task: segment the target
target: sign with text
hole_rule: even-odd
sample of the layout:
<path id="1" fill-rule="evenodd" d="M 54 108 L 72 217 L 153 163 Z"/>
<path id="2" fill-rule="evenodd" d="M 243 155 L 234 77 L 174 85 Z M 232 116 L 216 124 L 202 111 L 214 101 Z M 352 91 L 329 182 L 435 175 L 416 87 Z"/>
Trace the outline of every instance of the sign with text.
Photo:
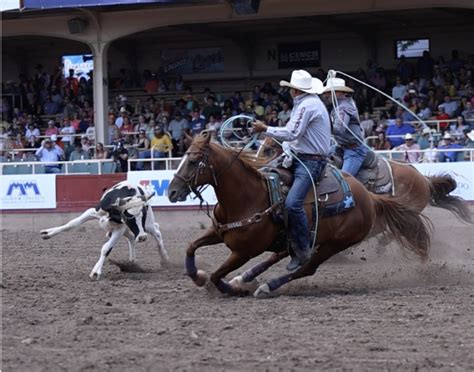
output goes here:
<path id="1" fill-rule="evenodd" d="M 155 194 L 151 200 L 151 206 L 198 206 L 200 203 L 199 199 L 193 199 L 194 194 L 188 196 L 186 201 L 175 203 L 171 203 L 168 198 L 168 189 L 172 179 L 176 171 L 172 170 L 167 171 L 132 171 L 127 173 L 127 180 L 135 184 L 139 184 L 145 187 L 151 187 Z M 211 205 L 215 205 L 217 201 L 213 188 L 209 186 L 202 194 L 204 199 Z"/>
<path id="2" fill-rule="evenodd" d="M 224 56 L 222 48 L 203 48 L 201 49 L 166 49 L 161 52 L 161 64 L 165 73 L 187 74 L 224 72 Z"/>
<path id="3" fill-rule="evenodd" d="M 119 5 L 136 5 L 152 3 L 178 3 L 178 0 L 81 0 L 77 1 L 71 0 L 23 0 L 23 5 L 25 9 L 58 9 L 70 7 L 79 8 L 100 6 Z"/>
<path id="4" fill-rule="evenodd" d="M 320 42 L 304 42 L 306 43 L 278 44 L 278 68 L 281 69 L 295 68 L 296 69 L 312 67 L 319 67 L 321 63 L 320 48 Z"/>
<path id="5" fill-rule="evenodd" d="M 474 162 L 454 162 L 450 163 L 427 163 L 411 164 L 425 176 L 433 176 L 447 174 L 451 175 L 457 182 L 457 187 L 453 192 L 449 193 L 454 196 L 457 196 L 469 201 L 474 201 Z"/>
<path id="6" fill-rule="evenodd" d="M 56 208 L 56 175 L 52 174 L 38 174 L 34 175 L 2 175 L 0 183 L 1 185 L 1 202 L 0 209 L 5 210 L 28 209 L 45 209 Z"/>

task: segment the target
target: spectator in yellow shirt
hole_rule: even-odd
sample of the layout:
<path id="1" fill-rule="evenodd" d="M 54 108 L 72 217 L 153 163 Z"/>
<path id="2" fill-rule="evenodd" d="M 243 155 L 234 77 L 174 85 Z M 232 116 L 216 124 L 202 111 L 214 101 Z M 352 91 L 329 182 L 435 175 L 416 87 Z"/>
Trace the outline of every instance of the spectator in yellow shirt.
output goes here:
<path id="1" fill-rule="evenodd" d="M 140 159 L 161 158 L 165 158 L 169 156 L 169 152 L 173 147 L 170 137 L 166 134 L 161 126 L 156 126 L 154 132 L 154 136 L 151 141 L 150 150 L 140 151 L 138 158 Z M 137 162 L 136 170 L 144 170 L 144 162 L 142 161 Z"/>

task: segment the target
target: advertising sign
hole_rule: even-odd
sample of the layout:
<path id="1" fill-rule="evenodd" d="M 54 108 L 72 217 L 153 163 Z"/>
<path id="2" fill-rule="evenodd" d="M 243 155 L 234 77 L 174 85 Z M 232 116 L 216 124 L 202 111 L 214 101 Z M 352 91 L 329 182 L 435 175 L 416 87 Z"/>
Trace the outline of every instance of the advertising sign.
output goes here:
<path id="1" fill-rule="evenodd" d="M 189 74 L 198 73 L 207 73 L 224 72 L 224 56 L 222 48 L 202 48 L 200 49 L 169 49 L 161 51 L 161 64 L 165 73 Z"/>
<path id="2" fill-rule="evenodd" d="M 451 163 L 428 163 L 412 164 L 417 169 L 426 176 L 432 176 L 446 174 L 450 174 L 457 181 L 457 188 L 450 195 L 458 196 L 469 201 L 474 201 L 474 162 L 453 162 Z"/>
<path id="3" fill-rule="evenodd" d="M 52 209 L 56 208 L 56 175 L 52 174 L 39 174 L 35 175 L 2 175 L 0 183 L 1 185 L 1 202 L 0 209 L 5 210 L 28 209 Z"/>
<path id="4" fill-rule="evenodd" d="M 298 68 L 317 67 L 321 65 L 320 46 L 320 42 L 305 42 L 307 43 L 287 44 L 278 44 L 278 69 Z"/>
<path id="5" fill-rule="evenodd" d="M 151 200 L 151 206 L 199 206 L 200 202 L 199 199 L 193 199 L 194 195 L 189 195 L 186 201 L 175 203 L 171 203 L 168 199 L 168 189 L 175 172 L 175 170 L 170 170 L 168 171 L 136 171 L 128 172 L 127 176 L 127 180 L 135 184 L 139 184 L 145 187 L 151 187 L 155 193 L 155 194 Z M 214 191 L 210 185 L 202 194 L 204 199 L 211 205 L 215 205 L 217 202 Z"/>

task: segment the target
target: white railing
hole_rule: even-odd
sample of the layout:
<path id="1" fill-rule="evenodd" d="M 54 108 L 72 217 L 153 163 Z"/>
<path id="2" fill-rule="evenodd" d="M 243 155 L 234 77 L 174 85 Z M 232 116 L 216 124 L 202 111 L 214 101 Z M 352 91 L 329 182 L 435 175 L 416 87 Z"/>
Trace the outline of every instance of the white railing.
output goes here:
<path id="1" fill-rule="evenodd" d="M 161 158 L 157 158 L 151 157 L 153 158 L 143 159 L 128 159 L 128 169 L 130 170 L 133 168 L 131 164 L 140 162 L 147 163 L 151 163 L 150 168 L 150 170 L 154 171 L 154 170 L 172 170 L 177 169 L 177 168 L 179 164 L 182 160 L 182 158 L 178 157 Z M 164 168 L 159 165 L 158 165 L 157 169 L 155 169 L 156 162 L 160 163 L 164 163 Z"/>
<path id="2" fill-rule="evenodd" d="M 26 167 L 31 167 L 31 174 L 40 174 L 45 173 L 43 168 L 54 167 L 60 168 L 60 167 L 64 166 L 64 172 L 61 170 L 60 174 L 96 174 L 111 173 L 109 172 L 103 172 L 103 164 L 108 163 L 115 163 L 114 159 L 87 159 L 89 160 L 65 161 L 48 162 L 32 161 L 6 162 L 0 163 L 1 174 L 5 174 L 4 169 L 8 167 L 17 168 L 21 167 L 23 169 Z M 87 171 L 79 172 L 74 169 L 74 172 L 70 172 L 71 169 L 77 167 L 75 166 L 79 164 L 83 164 L 88 165 L 97 164 L 96 172 Z M 26 172 L 22 174 L 29 174 L 29 172 Z"/>

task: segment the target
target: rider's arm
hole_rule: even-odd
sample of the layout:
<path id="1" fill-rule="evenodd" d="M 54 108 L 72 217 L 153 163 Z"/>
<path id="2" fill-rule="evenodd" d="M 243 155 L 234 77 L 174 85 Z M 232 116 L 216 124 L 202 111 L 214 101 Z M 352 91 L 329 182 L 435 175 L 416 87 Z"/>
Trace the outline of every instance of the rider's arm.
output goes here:
<path id="1" fill-rule="evenodd" d="M 306 105 L 302 104 L 291 116 L 290 120 L 285 127 L 268 127 L 265 133 L 268 136 L 276 139 L 282 141 L 292 141 L 302 136 L 306 129 L 306 127 L 313 117 L 318 114 L 318 112 Z"/>

